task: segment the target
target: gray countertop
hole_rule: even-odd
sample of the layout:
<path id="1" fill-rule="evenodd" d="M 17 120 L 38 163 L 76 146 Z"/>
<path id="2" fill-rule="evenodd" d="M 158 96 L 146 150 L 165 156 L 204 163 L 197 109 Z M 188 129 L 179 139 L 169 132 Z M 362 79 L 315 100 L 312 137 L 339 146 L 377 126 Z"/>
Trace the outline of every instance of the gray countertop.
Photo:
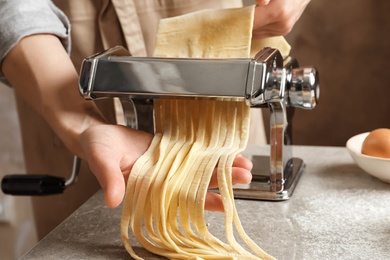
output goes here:
<path id="1" fill-rule="evenodd" d="M 267 252 L 279 259 L 390 259 L 390 185 L 380 181 L 362 171 L 354 162 L 344 147 L 324 147 L 296 146 L 293 151 L 295 156 L 303 159 L 307 165 L 291 199 L 281 202 L 272 202 L 248 200 L 236 200 L 236 205 L 243 225 L 249 236 Z M 121 208 L 109 209 L 105 207 L 102 192 L 98 192 L 21 259 L 25 260 L 38 259 L 131 259 L 120 241 L 120 228 Z M 223 215 L 219 213 L 207 213 L 207 219 L 211 233 L 221 238 L 223 237 Z M 268 147 L 248 147 L 248 153 L 267 155 Z M 162 259 L 148 253 L 139 246 L 134 249 L 145 259 Z"/>

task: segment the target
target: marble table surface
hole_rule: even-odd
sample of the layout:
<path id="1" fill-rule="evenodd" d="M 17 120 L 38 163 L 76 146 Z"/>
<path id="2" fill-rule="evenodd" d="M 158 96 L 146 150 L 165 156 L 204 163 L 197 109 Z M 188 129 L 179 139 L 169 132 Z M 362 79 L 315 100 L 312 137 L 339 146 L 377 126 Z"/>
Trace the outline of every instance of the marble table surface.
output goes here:
<path id="1" fill-rule="evenodd" d="M 390 259 L 390 186 L 367 174 L 356 165 L 345 148 L 335 147 L 293 146 L 294 156 L 304 160 L 306 167 L 292 197 L 288 201 L 276 202 L 236 199 L 236 205 L 243 225 L 249 236 L 266 251 L 278 259 L 355 259 Z M 40 259 L 132 259 L 122 245 L 120 238 L 120 226 L 121 208 L 113 209 L 106 208 L 103 201 L 103 193 L 99 191 L 46 237 L 42 240 L 21 259 L 25 260 Z M 207 213 L 206 217 L 212 234 L 220 238 L 223 238 L 223 215 L 219 213 Z M 267 155 L 268 147 L 248 147 L 247 153 Z M 151 254 L 137 245 L 134 250 L 146 259 L 162 259 Z"/>

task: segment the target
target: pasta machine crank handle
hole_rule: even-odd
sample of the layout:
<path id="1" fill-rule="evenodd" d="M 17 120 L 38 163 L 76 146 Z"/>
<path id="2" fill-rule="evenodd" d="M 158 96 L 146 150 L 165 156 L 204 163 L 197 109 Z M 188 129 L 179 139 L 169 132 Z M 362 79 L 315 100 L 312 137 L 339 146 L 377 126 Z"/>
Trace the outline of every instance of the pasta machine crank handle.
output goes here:
<path id="1" fill-rule="evenodd" d="M 59 194 L 63 193 L 64 189 L 72 184 L 76 182 L 79 172 L 80 167 L 81 159 L 75 156 L 73 162 L 72 172 L 70 178 L 66 180 L 61 177 L 42 174 L 17 174 L 7 175 L 3 177 L 1 184 L 1 188 L 3 193 L 11 195 L 32 196 L 46 195 Z"/>

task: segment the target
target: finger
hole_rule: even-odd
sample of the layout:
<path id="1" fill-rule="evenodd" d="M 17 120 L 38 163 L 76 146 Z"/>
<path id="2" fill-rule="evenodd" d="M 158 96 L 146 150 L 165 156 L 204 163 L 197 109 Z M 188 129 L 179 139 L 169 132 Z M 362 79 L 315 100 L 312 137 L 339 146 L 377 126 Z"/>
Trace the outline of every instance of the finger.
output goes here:
<path id="1" fill-rule="evenodd" d="M 221 196 L 219 194 L 211 192 L 209 192 L 206 194 L 205 205 L 205 210 L 212 211 L 219 211 L 223 212 L 224 210 Z"/>
<path id="2" fill-rule="evenodd" d="M 240 167 L 232 167 L 232 185 L 240 183 L 241 184 L 248 184 L 250 183 L 252 179 L 252 175 L 250 171 L 244 168 Z M 217 169 L 215 169 L 209 183 L 209 188 L 217 188 L 218 186 L 217 173 Z"/>
<path id="3" fill-rule="evenodd" d="M 250 170 L 253 168 L 253 163 L 248 159 L 239 155 L 240 156 L 236 156 L 233 162 L 233 167 L 240 167 L 245 169 Z"/>
<path id="4" fill-rule="evenodd" d="M 234 185 L 239 183 L 242 184 L 248 184 L 251 182 L 252 178 L 252 173 L 249 171 L 243 168 L 237 167 L 233 167 L 232 170 L 232 184 Z"/>
<path id="5" fill-rule="evenodd" d="M 297 18 L 297 14 L 292 14 L 287 10 L 281 11 L 277 4 L 272 4 L 272 1 L 269 5 L 265 6 L 256 6 L 255 11 L 253 23 L 253 31 L 252 38 L 256 39 L 260 39 L 268 37 L 285 35 L 290 32 Z"/>
<path id="6" fill-rule="evenodd" d="M 124 197 L 125 191 L 125 181 L 121 170 L 118 164 L 114 163 L 110 163 L 109 160 L 105 160 L 104 164 L 95 163 L 99 160 L 94 160 L 95 164 L 89 164 L 94 166 L 90 168 L 98 180 L 105 194 L 105 204 L 110 208 L 114 208 L 120 205 Z"/>
<path id="7" fill-rule="evenodd" d="M 271 24 L 275 22 L 275 16 L 272 14 L 274 13 L 273 9 L 271 9 L 269 5 L 263 6 L 265 5 L 257 5 L 255 8 L 253 23 L 253 30 L 261 30 L 267 27 L 268 24 Z"/>
<path id="8" fill-rule="evenodd" d="M 115 208 L 120 205 L 123 200 L 125 193 L 125 184 L 123 176 L 121 176 L 121 172 L 118 172 L 116 178 L 110 178 L 112 179 L 106 181 L 105 196 L 105 202 L 108 208 Z"/>

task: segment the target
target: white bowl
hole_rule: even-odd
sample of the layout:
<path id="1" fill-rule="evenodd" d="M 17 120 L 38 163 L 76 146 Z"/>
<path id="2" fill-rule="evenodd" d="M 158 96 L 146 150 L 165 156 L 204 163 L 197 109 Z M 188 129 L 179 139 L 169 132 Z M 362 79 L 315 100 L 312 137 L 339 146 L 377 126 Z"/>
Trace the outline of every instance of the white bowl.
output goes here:
<path id="1" fill-rule="evenodd" d="M 346 146 L 350 153 L 352 157 L 359 167 L 369 174 L 383 181 L 383 182 L 390 183 L 390 159 L 370 156 L 362 154 L 361 149 L 363 142 L 369 133 L 370 132 L 364 133 L 352 137 L 347 141 Z"/>

